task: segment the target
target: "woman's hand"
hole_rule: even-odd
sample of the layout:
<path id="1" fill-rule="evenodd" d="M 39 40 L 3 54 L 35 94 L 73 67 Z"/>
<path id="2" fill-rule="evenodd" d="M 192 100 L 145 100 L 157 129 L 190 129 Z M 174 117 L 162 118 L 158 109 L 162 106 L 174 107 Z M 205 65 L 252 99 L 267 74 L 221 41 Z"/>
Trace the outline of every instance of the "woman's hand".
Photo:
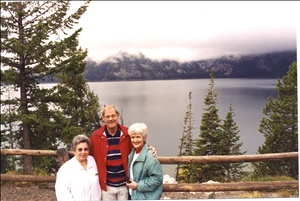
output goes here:
<path id="1" fill-rule="evenodd" d="M 131 179 L 130 180 L 131 182 L 130 183 L 126 182 L 126 185 L 128 188 L 135 189 L 137 188 L 137 183 Z"/>

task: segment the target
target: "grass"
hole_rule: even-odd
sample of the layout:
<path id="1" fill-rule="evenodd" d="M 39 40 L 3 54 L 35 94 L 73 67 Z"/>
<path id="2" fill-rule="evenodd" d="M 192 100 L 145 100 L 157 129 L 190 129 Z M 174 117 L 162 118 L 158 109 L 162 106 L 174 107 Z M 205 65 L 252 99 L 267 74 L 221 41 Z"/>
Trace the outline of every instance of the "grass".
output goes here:
<path id="1" fill-rule="evenodd" d="M 263 198 L 265 193 L 274 193 L 274 198 L 282 198 L 295 197 L 299 197 L 299 190 L 297 189 L 278 189 L 280 190 L 261 191 L 247 191 L 241 195 L 241 198 Z M 258 178 L 254 178 L 250 176 L 243 179 L 244 182 L 254 182 L 273 181 L 288 181 L 293 180 L 295 179 L 285 176 L 267 176 Z"/>
<path id="2" fill-rule="evenodd" d="M 257 191 L 253 191 L 249 192 L 246 192 L 240 195 L 240 198 L 262 198 L 263 197 L 261 192 Z"/>
<path id="3" fill-rule="evenodd" d="M 48 186 L 48 182 L 34 182 L 16 181 L 3 181 L 2 180 L 1 185 L 6 186 L 23 187 L 30 187 L 37 186 L 43 188 L 44 186 L 44 188 Z M 35 169 L 34 171 L 34 175 L 43 176 L 48 175 L 46 171 L 44 170 L 39 169 Z M 5 174 L 14 175 L 21 175 L 24 174 L 20 171 L 9 171 Z"/>

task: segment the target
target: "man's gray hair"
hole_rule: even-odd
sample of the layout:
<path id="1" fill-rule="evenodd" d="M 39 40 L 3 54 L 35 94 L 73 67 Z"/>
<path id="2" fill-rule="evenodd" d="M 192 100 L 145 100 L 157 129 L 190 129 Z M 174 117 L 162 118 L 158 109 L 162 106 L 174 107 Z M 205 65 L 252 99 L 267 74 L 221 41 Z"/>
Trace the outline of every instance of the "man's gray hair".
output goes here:
<path id="1" fill-rule="evenodd" d="M 112 105 L 109 105 L 105 106 L 105 107 L 102 112 L 102 119 L 105 115 L 105 113 L 107 109 L 109 109 L 113 108 L 114 109 L 116 114 L 119 115 L 120 113 L 117 108 L 116 106 Z"/>

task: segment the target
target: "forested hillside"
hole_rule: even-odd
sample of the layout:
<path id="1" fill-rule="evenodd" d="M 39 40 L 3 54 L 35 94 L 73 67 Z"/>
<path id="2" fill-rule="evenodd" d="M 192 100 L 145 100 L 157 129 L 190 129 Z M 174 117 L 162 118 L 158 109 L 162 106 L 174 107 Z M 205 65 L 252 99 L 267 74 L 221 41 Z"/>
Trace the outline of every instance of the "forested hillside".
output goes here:
<path id="1" fill-rule="evenodd" d="M 216 78 L 280 78 L 286 74 L 291 63 L 297 60 L 297 55 L 296 51 L 289 51 L 287 52 L 279 52 L 256 55 L 232 56 L 226 56 L 219 58 L 186 62 L 181 63 L 173 60 L 156 61 L 148 58 L 141 54 L 137 56 L 122 52 L 115 56 L 110 57 L 100 63 L 97 63 L 92 60 L 88 60 L 86 70 L 84 75 L 87 81 L 106 81 L 129 80 L 148 80 L 171 79 L 186 79 L 209 78 L 209 73 L 211 68 L 214 67 Z"/>

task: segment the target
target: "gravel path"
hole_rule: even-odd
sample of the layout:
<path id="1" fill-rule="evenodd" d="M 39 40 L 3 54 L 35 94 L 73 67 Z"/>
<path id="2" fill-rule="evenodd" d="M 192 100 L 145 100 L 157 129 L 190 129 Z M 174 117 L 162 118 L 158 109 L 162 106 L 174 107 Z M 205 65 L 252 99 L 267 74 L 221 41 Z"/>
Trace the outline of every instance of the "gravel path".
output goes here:
<path id="1" fill-rule="evenodd" d="M 49 188 L 45 189 L 37 187 L 21 187 L 1 186 L 1 201 L 56 201 L 55 191 L 54 188 Z M 194 193 L 196 192 L 164 192 L 161 199 L 168 200 L 197 199 L 203 199 L 213 198 L 219 199 L 223 199 L 232 198 L 230 199 L 239 198 L 245 198 L 246 192 L 232 191 L 226 192 L 217 192 L 213 193 L 201 192 Z M 274 198 L 278 197 L 278 193 L 266 193 L 261 195 L 264 198 Z M 247 197 L 251 199 L 251 196 Z"/>
<path id="2" fill-rule="evenodd" d="M 37 187 L 1 187 L 1 201 L 56 201 L 56 198 L 54 189 L 41 189 Z M 197 193 L 181 192 L 177 193 L 173 192 L 164 192 L 162 196 L 162 199 L 170 200 L 189 199 L 207 199 L 209 195 L 208 193 L 199 192 Z M 219 192 L 215 194 L 215 198 L 233 198 L 237 196 L 238 196 L 239 192 L 229 192 L 225 193 Z"/>

